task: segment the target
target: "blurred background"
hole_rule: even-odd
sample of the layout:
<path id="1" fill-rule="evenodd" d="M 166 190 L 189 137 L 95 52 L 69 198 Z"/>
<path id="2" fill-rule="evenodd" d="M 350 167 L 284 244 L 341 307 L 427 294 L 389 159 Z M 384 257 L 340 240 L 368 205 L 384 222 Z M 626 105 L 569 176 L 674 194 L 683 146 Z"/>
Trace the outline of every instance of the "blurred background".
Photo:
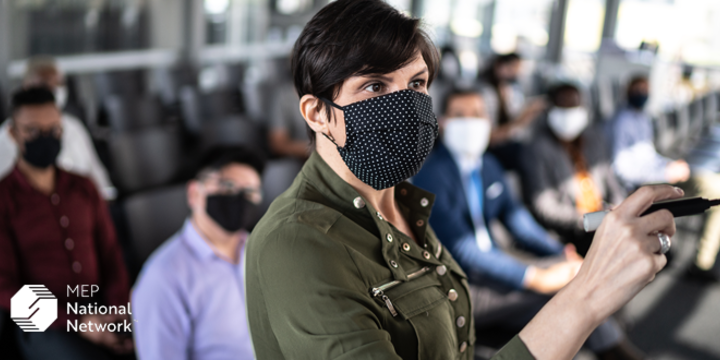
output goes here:
<path id="1" fill-rule="evenodd" d="M 183 167 L 189 157 L 216 144 L 242 144 L 262 151 L 271 158 L 264 176 L 265 207 L 289 185 L 303 161 L 274 145 L 268 131 L 278 115 L 279 99 L 293 99 L 289 68 L 289 51 L 304 25 L 328 0 L 0 0 L 0 121 L 8 116 L 8 95 L 20 86 L 29 58 L 41 55 L 53 56 L 64 74 L 68 96 L 65 111 L 80 119 L 88 131 L 115 188 L 105 191 L 134 277 L 149 254 L 181 226 L 186 213 Z M 649 74 L 651 90 L 647 109 L 654 119 L 656 148 L 664 155 L 720 168 L 720 158 L 713 148 L 713 125 L 717 122 L 720 84 L 720 0 L 387 0 L 406 14 L 422 18 L 443 56 L 442 74 L 456 83 L 473 82 L 496 54 L 517 53 L 522 57 L 519 83 L 526 97 L 542 94 L 549 83 L 566 80 L 579 84 L 594 122 L 608 121 L 623 104 L 628 78 L 639 73 Z M 679 243 L 675 264 L 625 309 L 630 337 L 639 347 L 659 359 L 720 359 L 720 286 L 684 283 L 677 272 L 693 255 L 693 242 Z M 702 219 L 690 218 L 680 222 L 680 237 L 698 238 Z M 435 99 L 442 97 L 441 90 L 434 90 Z M 705 150 L 697 147 L 707 141 Z"/>

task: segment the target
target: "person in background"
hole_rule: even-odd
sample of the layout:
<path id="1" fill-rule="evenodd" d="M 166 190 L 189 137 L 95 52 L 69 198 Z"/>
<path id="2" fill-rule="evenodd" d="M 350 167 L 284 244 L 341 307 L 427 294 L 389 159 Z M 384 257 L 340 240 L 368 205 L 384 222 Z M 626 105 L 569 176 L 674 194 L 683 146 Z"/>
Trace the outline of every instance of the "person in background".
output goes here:
<path id="1" fill-rule="evenodd" d="M 657 153 L 654 143 L 654 135 L 652 121 L 649 115 L 643 110 L 649 97 L 649 83 L 646 76 L 637 76 L 630 80 L 627 91 L 627 106 L 619 110 L 613 120 L 609 123 L 613 158 L 612 164 L 616 174 L 628 189 L 633 189 L 647 183 L 661 183 L 665 182 L 675 184 L 687 181 L 690 177 L 690 166 L 683 160 L 672 160 Z"/>
<path id="2" fill-rule="evenodd" d="M 630 80 L 627 91 L 627 106 L 621 110 L 609 124 L 609 132 L 613 145 L 613 167 L 617 175 L 628 189 L 634 189 L 647 183 L 666 183 L 677 184 L 689 192 L 697 192 L 700 197 L 720 198 L 720 175 L 703 171 L 691 176 L 689 164 L 683 160 L 673 160 L 660 155 L 656 150 L 654 143 L 654 132 L 651 118 L 644 108 L 649 96 L 649 82 L 647 76 L 635 76 Z M 708 211 L 708 215 L 695 260 L 689 269 L 688 275 L 701 280 L 718 281 L 718 275 L 710 271 L 713 267 L 720 249 L 720 209 L 713 208 Z"/>
<path id="3" fill-rule="evenodd" d="M 290 157 L 305 161 L 313 149 L 309 145 L 309 141 L 306 124 L 298 107 L 299 98 L 292 84 L 289 80 L 292 75 L 289 70 L 289 59 L 282 59 L 275 64 L 279 67 L 278 73 L 281 78 L 281 82 L 276 88 L 269 113 L 269 121 L 268 142 L 271 154 L 278 157 Z"/>
<path id="4" fill-rule="evenodd" d="M 70 332 L 66 329 L 68 321 L 90 324 L 101 324 L 121 322 L 128 319 L 122 315 L 76 315 L 68 312 L 66 303 L 96 303 L 100 305 L 128 306 L 129 292 L 128 276 L 107 206 L 90 179 L 59 169 L 55 163 L 63 145 L 63 122 L 53 94 L 48 88 L 33 87 L 18 91 L 13 96 L 9 131 L 19 150 L 19 155 L 10 173 L 0 181 L 0 310 L 9 311 L 12 296 L 25 284 L 43 284 L 58 298 L 58 318 L 46 332 L 23 332 L 17 327 L 17 337 L 20 349 L 26 359 L 113 359 L 108 349 L 120 354 L 131 352 L 133 348 L 132 339 L 113 332 Z M 101 293 L 95 298 L 81 298 L 79 294 L 68 294 L 68 287 L 97 284 Z"/>
<path id="5" fill-rule="evenodd" d="M 246 319 L 242 261 L 245 241 L 255 221 L 259 219 L 258 205 L 261 201 L 261 175 L 265 162 L 253 153 L 238 147 L 219 147 L 210 150 L 201 162 L 194 179 L 187 184 L 187 198 L 191 212 L 182 229 L 155 252 L 144 266 L 132 294 L 135 323 L 134 335 L 139 359 L 254 359 L 251 340 Z"/>
<path id="6" fill-rule="evenodd" d="M 462 82 L 461 73 L 461 65 L 457 53 L 453 47 L 446 46 L 440 49 L 440 61 L 436 78 L 433 82 L 433 86 L 429 89 L 429 93 L 433 100 L 433 109 L 442 109 L 443 105 L 442 102 L 446 95 Z"/>
<path id="7" fill-rule="evenodd" d="M 490 152 L 494 154 L 505 168 L 509 170 L 520 170 L 522 166 L 519 161 L 523 146 L 529 140 L 532 123 L 546 107 L 545 101 L 541 99 L 526 100 L 520 87 L 518 81 L 521 65 L 521 57 L 515 53 L 496 55 L 490 62 L 489 66 L 479 74 L 481 92 L 485 100 L 488 116 L 493 125 L 489 147 Z"/>
<path id="8" fill-rule="evenodd" d="M 592 239 L 592 234 L 585 233 L 582 224 L 582 217 L 586 213 L 607 209 L 607 204 L 620 204 L 626 193 L 612 170 L 610 155 L 603 131 L 596 126 L 591 126 L 587 110 L 582 104 L 581 92 L 574 84 L 562 83 L 550 88 L 549 95 L 552 106 L 544 117 L 540 120 L 538 132 L 527 148 L 523 183 L 525 198 L 535 216 L 545 228 L 554 230 L 564 241 L 574 243 L 581 255 L 586 254 Z"/>
<path id="9" fill-rule="evenodd" d="M 61 118 L 63 130 L 62 139 L 63 147 L 57 159 L 57 166 L 64 170 L 90 177 L 99 189 L 103 197 L 107 200 L 113 200 L 116 195 L 115 189 L 110 181 L 106 170 L 100 160 L 93 145 L 91 138 L 81 121 L 70 114 L 62 113 Z M 43 86 L 48 88 L 54 93 L 57 106 L 61 110 L 65 107 L 68 97 L 68 93 L 63 75 L 52 58 L 38 57 L 28 60 L 26 73 L 23 82 L 23 87 L 36 86 Z M 6 120 L 0 127 L 0 177 L 8 173 L 12 170 L 19 151 L 9 132 L 10 122 Z"/>
<path id="10" fill-rule="evenodd" d="M 471 91 L 454 90 L 446 98 L 444 115 L 441 120 L 442 140 L 435 148 L 421 170 L 413 179 L 413 184 L 436 194 L 434 210 L 429 220 L 438 237 L 451 253 L 468 276 L 476 328 L 503 328 L 515 333 L 520 331 L 549 300 L 551 296 L 572 280 L 582 264 L 582 258 L 576 253 L 573 245 L 564 246 L 554 239 L 533 219 L 528 210 L 514 198 L 504 177 L 504 171 L 494 156 L 484 151 L 490 139 L 491 124 L 487 117 L 481 95 Z M 630 344 L 622 341 L 622 331 L 613 319 L 599 326 L 588 339 L 585 345 L 602 359 L 641 359 Z M 508 229 L 516 245 L 535 256 L 527 261 L 522 261 L 497 245 L 487 225 L 498 220 Z"/>

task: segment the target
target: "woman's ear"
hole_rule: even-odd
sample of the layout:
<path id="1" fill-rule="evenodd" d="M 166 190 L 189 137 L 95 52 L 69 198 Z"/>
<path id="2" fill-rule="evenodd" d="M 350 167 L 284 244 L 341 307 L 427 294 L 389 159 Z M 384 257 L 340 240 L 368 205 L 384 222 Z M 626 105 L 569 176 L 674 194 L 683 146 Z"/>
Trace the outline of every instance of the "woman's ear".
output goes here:
<path id="1" fill-rule="evenodd" d="M 299 106 L 301 113 L 309 127 L 316 133 L 323 133 L 327 134 L 329 131 L 328 126 L 328 122 L 326 114 L 318 105 L 321 100 L 312 95 L 306 94 L 300 99 Z"/>

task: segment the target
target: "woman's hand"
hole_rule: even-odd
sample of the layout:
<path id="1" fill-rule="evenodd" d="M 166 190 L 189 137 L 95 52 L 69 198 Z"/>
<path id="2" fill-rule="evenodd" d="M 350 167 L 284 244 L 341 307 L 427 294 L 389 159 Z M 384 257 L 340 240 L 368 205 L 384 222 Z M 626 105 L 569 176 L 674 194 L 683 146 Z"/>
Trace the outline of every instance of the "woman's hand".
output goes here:
<path id="1" fill-rule="evenodd" d="M 684 193 L 681 189 L 664 185 L 643 187 L 608 214 L 597 231 L 583 266 L 578 275 L 578 281 L 585 292 L 589 306 L 593 305 L 593 312 L 601 322 L 628 302 L 654 278 L 656 273 L 666 265 L 666 257 L 659 253 L 660 243 L 656 233 L 662 232 L 672 237 L 676 230 L 673 216 L 669 211 L 663 210 L 639 217 L 654 202 L 682 197 Z"/>
<path id="2" fill-rule="evenodd" d="M 666 257 L 659 253 L 660 243 L 656 234 L 660 231 L 672 237 L 675 233 L 674 218 L 668 210 L 662 210 L 640 217 L 654 202 L 682 197 L 684 193 L 680 189 L 665 185 L 642 187 L 606 216 L 596 233 L 591 247 L 577 276 L 551 300 L 521 332 L 520 337 L 537 359 L 571 359 L 594 329 L 633 298 L 637 293 L 645 287 L 666 264 Z"/>

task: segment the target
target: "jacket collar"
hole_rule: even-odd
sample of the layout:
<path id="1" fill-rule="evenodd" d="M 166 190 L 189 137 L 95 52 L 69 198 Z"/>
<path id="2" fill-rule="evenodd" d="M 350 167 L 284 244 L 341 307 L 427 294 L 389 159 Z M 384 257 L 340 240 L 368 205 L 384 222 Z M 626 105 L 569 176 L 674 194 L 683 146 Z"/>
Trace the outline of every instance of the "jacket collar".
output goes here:
<path id="1" fill-rule="evenodd" d="M 355 189 L 336 174 L 318 153 L 314 152 L 303 167 L 301 173 L 304 178 L 323 198 L 309 200 L 319 202 L 342 213 L 353 220 L 358 219 L 358 223 L 365 227 L 370 226 L 375 228 L 368 229 L 377 234 L 382 244 L 383 257 L 388 261 L 399 258 L 399 247 L 396 240 L 392 237 L 393 232 L 392 225 L 383 218 L 381 214 L 368 203 Z M 431 237 L 427 225 L 435 198 L 433 194 L 419 188 L 406 181 L 395 186 L 395 197 L 409 225 L 413 229 L 418 241 L 431 254 L 440 254 L 438 241 L 427 241 Z M 405 272 L 401 269 L 389 267 L 395 279 L 407 279 Z M 440 264 L 436 258 L 424 259 L 419 251 L 415 257 L 423 261 Z"/>
<path id="2" fill-rule="evenodd" d="M 19 189 L 24 192 L 30 192 L 45 196 L 51 196 L 43 194 L 33 187 L 25 175 L 20 170 L 16 163 L 12 171 L 8 176 L 16 183 Z M 70 181 L 69 174 L 55 166 L 55 185 L 53 193 L 63 193 L 68 186 Z"/>

